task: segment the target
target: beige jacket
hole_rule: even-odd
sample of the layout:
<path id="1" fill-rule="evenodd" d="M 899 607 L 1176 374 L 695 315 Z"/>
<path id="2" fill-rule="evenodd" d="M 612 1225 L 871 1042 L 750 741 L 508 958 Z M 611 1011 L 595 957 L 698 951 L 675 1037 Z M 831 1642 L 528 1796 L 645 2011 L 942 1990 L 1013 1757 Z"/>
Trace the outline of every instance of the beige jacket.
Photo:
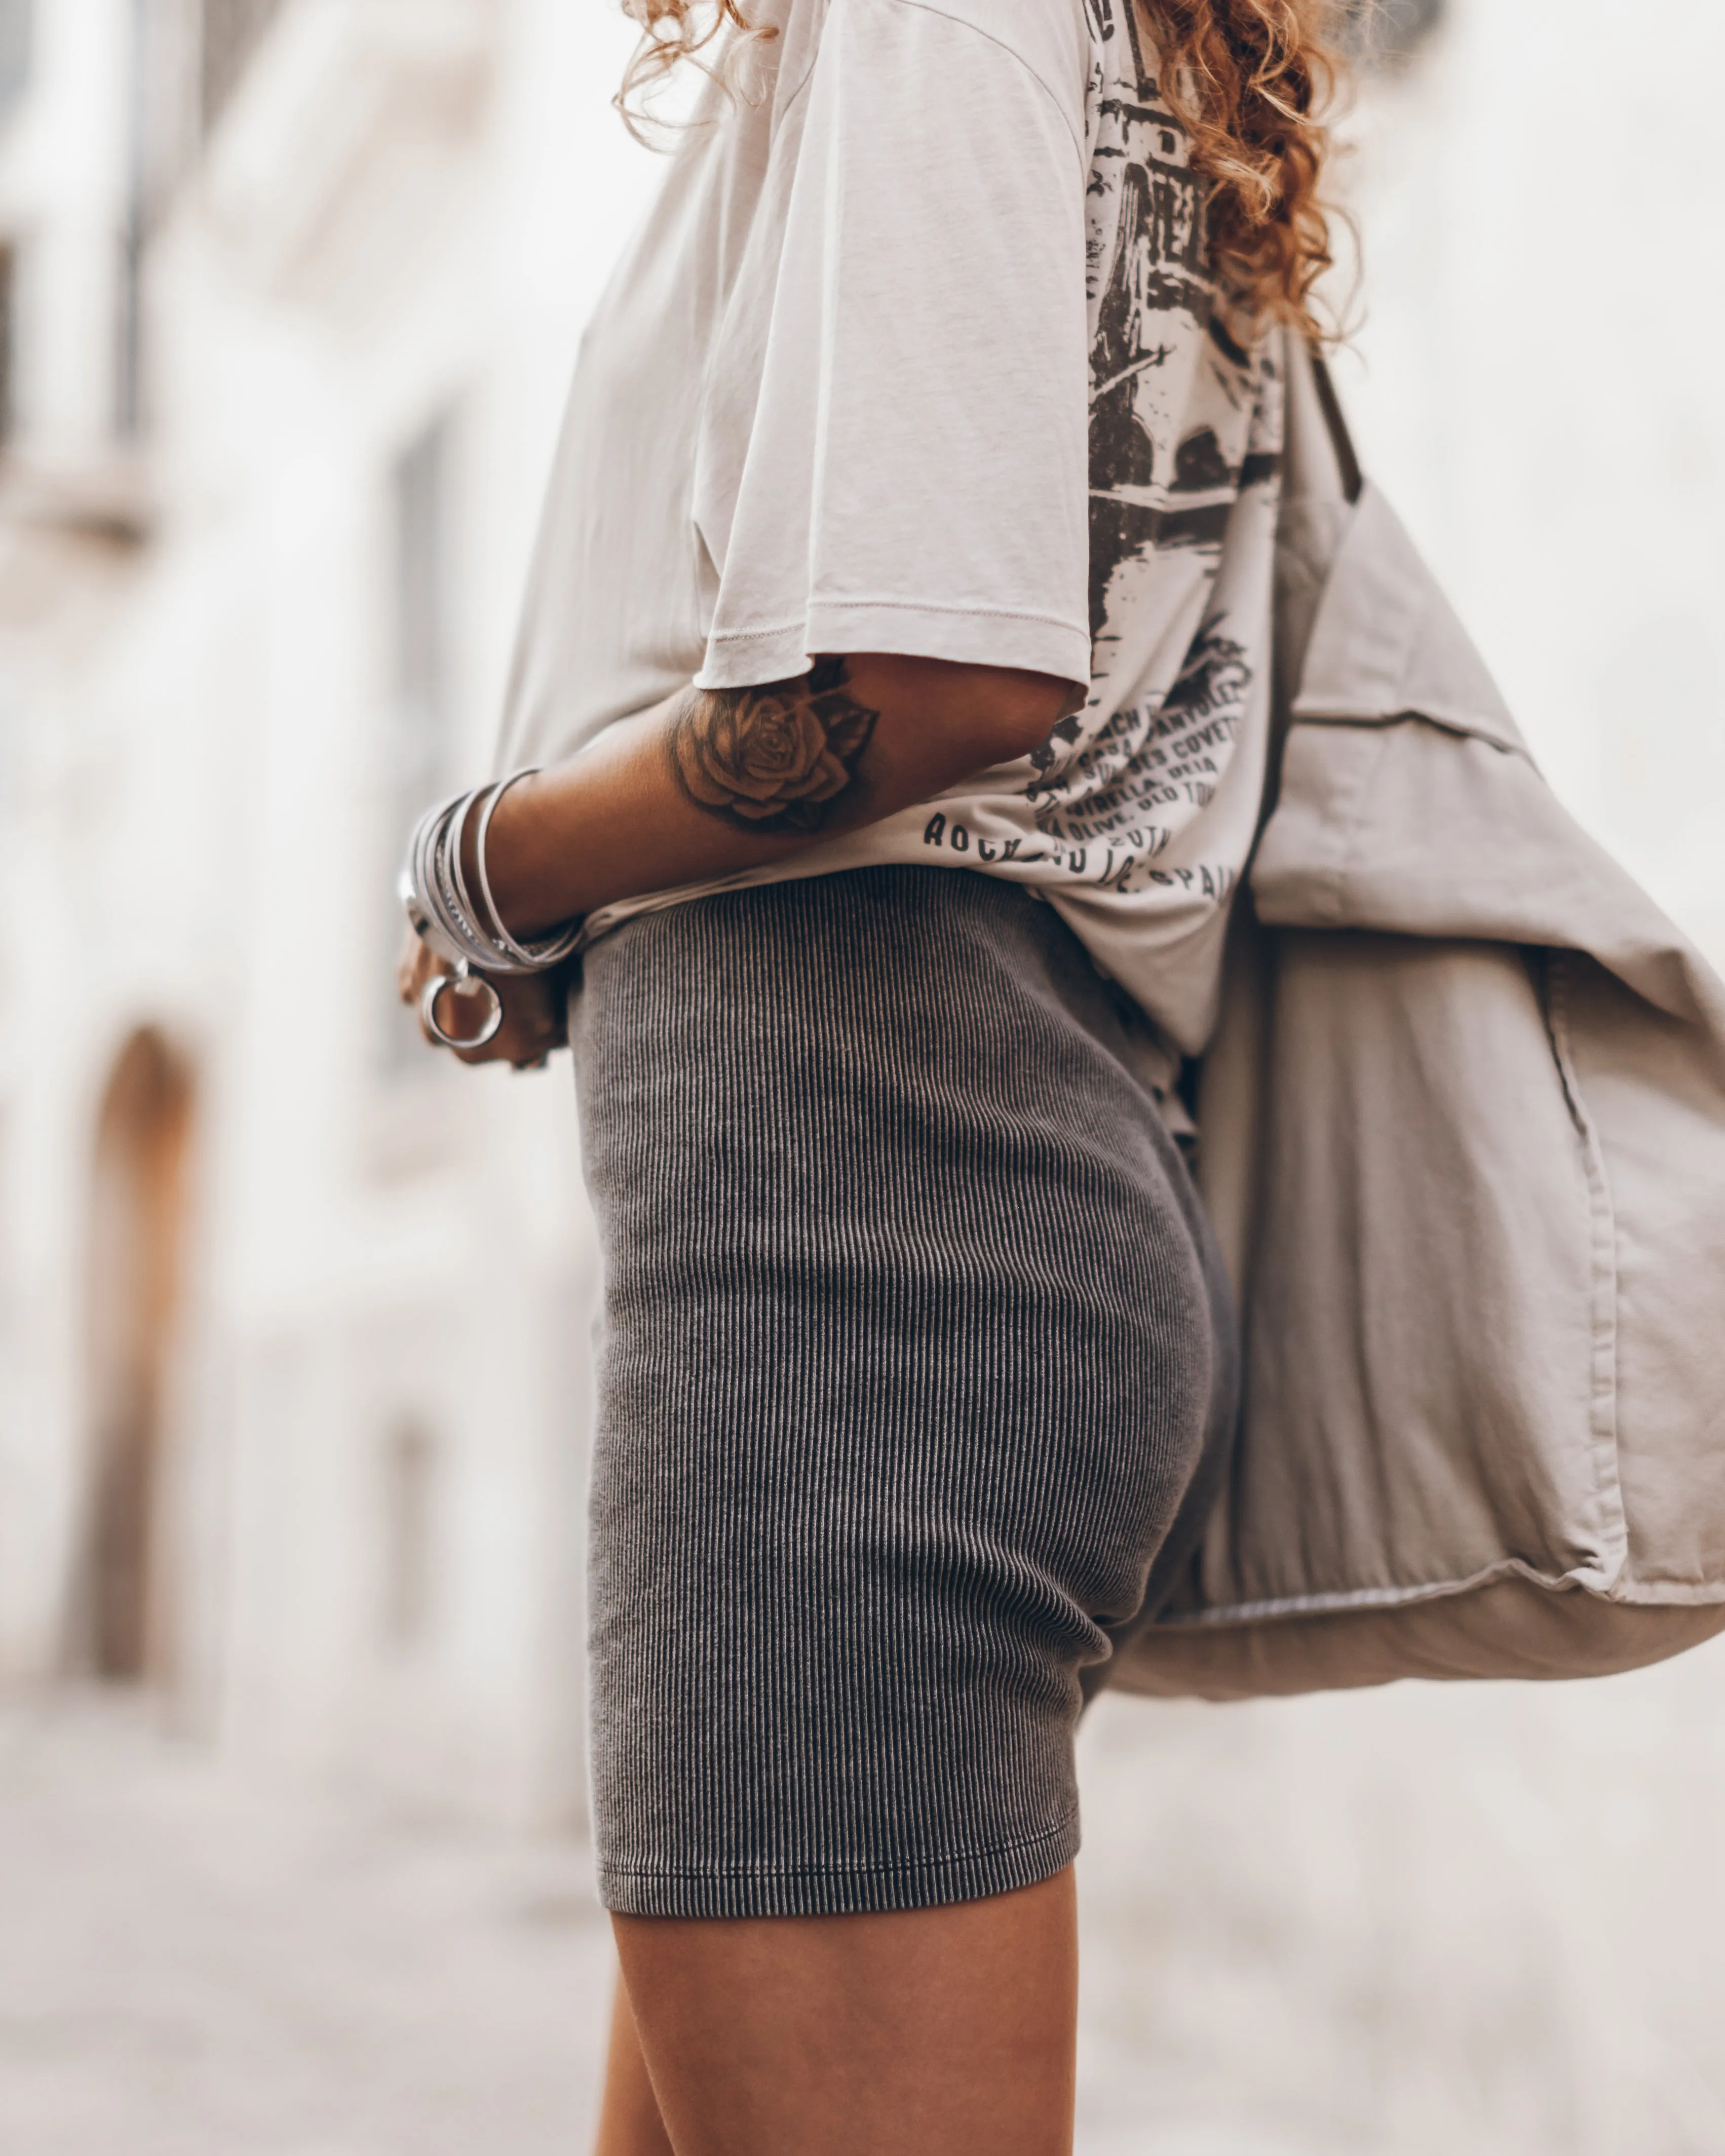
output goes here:
<path id="1" fill-rule="evenodd" d="M 1202 1188 L 1235 1279 L 1245 1340 L 1245 1401 L 1236 1458 L 1190 1584 L 1112 1672 L 1122 1689 L 1224 1697 L 1432 1676 L 1590 1675 L 1661 1658 L 1725 1628 L 1725 989 L 1671 923 L 1568 815 L 1543 783 L 1481 661 L 1381 494 L 1359 480 L 1326 377 L 1292 348 L 1288 491 L 1278 546 L 1282 763 L 1235 935 L 1221 1025 L 1202 1076 Z"/>

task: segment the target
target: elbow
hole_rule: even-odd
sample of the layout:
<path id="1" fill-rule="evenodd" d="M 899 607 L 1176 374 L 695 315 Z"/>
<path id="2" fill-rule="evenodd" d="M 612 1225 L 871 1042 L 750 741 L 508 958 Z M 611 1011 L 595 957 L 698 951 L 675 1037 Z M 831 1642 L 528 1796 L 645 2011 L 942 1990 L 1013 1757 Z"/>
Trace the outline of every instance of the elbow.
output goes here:
<path id="1" fill-rule="evenodd" d="M 1045 742 L 1058 722 L 1082 708 L 1086 691 L 1081 685 L 1038 674 L 1001 671 L 987 685 L 979 699 L 977 723 L 982 763 L 1007 763 L 1027 757 Z"/>
<path id="2" fill-rule="evenodd" d="M 1086 690 L 1082 685 L 1033 671 L 920 658 L 869 654 L 853 656 L 849 662 L 851 680 L 860 700 L 884 711 L 895 711 L 917 732 L 937 736 L 949 753 L 973 770 L 1022 759 L 1040 746 L 1063 717 L 1082 708 Z"/>
<path id="3" fill-rule="evenodd" d="M 892 654 L 847 654 L 848 680 L 855 697 L 881 718 L 875 744 L 900 770 L 913 800 L 985 769 L 1020 761 L 1040 747 L 1062 719 L 1084 707 L 1086 685 L 1047 675 L 1015 669 Z"/>

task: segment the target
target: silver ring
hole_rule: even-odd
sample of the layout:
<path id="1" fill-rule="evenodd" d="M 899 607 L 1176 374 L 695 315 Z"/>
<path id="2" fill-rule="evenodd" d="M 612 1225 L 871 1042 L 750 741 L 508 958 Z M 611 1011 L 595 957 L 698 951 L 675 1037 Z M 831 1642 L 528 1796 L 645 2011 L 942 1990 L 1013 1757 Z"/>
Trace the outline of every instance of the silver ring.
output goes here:
<path id="1" fill-rule="evenodd" d="M 439 1045 L 454 1050 L 471 1050 L 485 1047 L 495 1037 L 504 1021 L 504 1009 L 501 998 L 491 983 L 482 976 L 469 973 L 464 963 L 461 971 L 437 974 L 426 983 L 419 1002 L 419 1017 L 425 1031 Z M 445 1032 L 436 1016 L 436 1005 L 445 989 L 478 989 L 490 999 L 490 1009 L 483 1025 L 476 1034 L 461 1038 Z"/>

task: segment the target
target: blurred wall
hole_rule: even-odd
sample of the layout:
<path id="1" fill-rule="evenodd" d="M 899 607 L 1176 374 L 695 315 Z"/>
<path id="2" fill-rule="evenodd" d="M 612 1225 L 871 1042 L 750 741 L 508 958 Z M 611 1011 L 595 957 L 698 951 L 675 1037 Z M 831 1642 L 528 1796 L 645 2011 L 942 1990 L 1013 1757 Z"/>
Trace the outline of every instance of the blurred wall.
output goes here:
<path id="1" fill-rule="evenodd" d="M 1495 668 L 1547 773 L 1567 802 L 1719 963 L 1725 958 L 1725 863 L 1719 824 L 1725 773 L 1725 418 L 1712 359 L 1725 324 L 1718 226 L 1725 205 L 1714 90 L 1725 55 L 1725 10 L 1684 0 L 1651 18 L 1609 0 L 1448 0 L 1413 66 L 1378 78 L 1357 118 L 1349 185 L 1365 234 L 1359 333 L 1340 371 L 1369 464 L 1429 553 Z"/>
<path id="2" fill-rule="evenodd" d="M 0 1237 L 8 1382 L 0 1409 L 0 1666 L 39 1679 L 90 1666 L 100 1544 L 149 1572 L 147 1668 L 177 1715 L 252 1748 L 509 1813 L 567 1810 L 579 1796 L 579 1477 L 593 1267 L 563 1071 L 475 1077 L 419 1050 L 388 992 L 398 920 L 388 891 L 407 816 L 485 757 L 542 482 L 580 324 L 654 171 L 607 111 L 629 39 L 598 0 L 55 0 L 37 11 L 30 74 L 0 137 L 0 236 L 13 249 L 14 399 L 0 495 L 0 711 L 3 711 L 3 881 L 22 930 L 8 945 L 0 1091 Z M 114 1073 L 146 1035 L 182 1065 L 195 1107 L 182 1192 L 184 1261 L 172 1308 L 157 1309 L 159 1431 L 130 1530 L 100 1498 L 111 1479 L 90 1334 L 94 1284 L 137 1276 L 110 1248 L 141 1228 L 96 1190 L 96 1135 Z"/>

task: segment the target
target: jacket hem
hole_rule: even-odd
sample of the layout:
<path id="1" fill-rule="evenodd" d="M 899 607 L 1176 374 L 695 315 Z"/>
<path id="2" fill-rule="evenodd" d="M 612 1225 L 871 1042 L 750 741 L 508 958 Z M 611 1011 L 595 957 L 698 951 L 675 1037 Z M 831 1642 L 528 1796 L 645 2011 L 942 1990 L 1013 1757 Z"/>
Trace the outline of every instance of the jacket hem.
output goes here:
<path id="1" fill-rule="evenodd" d="M 1497 1563 L 1459 1579 L 1415 1585 L 1359 1589 L 1272 1598 L 1214 1608 L 1158 1621 L 1141 1636 L 1145 1644 L 1163 1635 L 1231 1629 L 1271 1620 L 1407 1607 L 1465 1596 L 1506 1578 L 1518 1578 L 1552 1594 L 1581 1593 L 1601 1602 L 1620 1606 L 1701 1605 L 1725 1603 L 1725 1580 L 1698 1583 L 1640 1582 L 1625 1579 L 1619 1570 L 1607 1575 L 1590 1567 L 1562 1574 L 1543 1572 L 1519 1559 Z"/>

